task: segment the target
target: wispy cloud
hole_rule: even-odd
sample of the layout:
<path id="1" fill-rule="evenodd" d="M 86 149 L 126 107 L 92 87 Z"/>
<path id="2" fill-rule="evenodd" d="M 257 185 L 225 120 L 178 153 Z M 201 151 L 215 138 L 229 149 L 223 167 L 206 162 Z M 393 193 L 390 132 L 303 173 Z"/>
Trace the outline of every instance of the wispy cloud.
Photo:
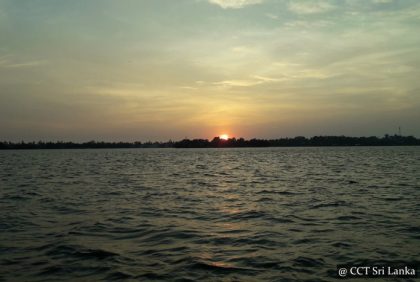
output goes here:
<path id="1" fill-rule="evenodd" d="M 214 85 L 224 86 L 233 87 L 248 87 L 256 85 L 263 83 L 263 81 L 257 80 L 225 80 L 223 81 L 215 82 Z"/>
<path id="2" fill-rule="evenodd" d="M 5 65 L 6 68 L 19 68 L 32 67 L 36 67 L 42 65 L 43 65 L 47 62 L 45 61 L 28 61 L 30 62 L 17 63 L 13 64 Z"/>
<path id="3" fill-rule="evenodd" d="M 252 76 L 248 79 L 230 80 L 226 80 L 212 83 L 215 84 L 213 85 L 232 87 L 249 87 L 254 86 L 265 83 L 276 82 L 284 80 L 282 79 L 263 76 L 255 75 L 253 76 Z"/>
<path id="4" fill-rule="evenodd" d="M 332 10 L 336 8 L 335 7 L 334 5 L 327 1 L 291 1 L 288 6 L 288 9 L 293 12 L 297 14 L 315 14 L 324 13 Z"/>
<path id="5" fill-rule="evenodd" d="M 294 21 L 286 22 L 284 25 L 285 27 L 290 28 L 309 29 L 316 29 L 328 27 L 332 25 L 334 23 L 333 22 L 325 20 L 312 21 L 308 21 L 296 20 L 298 21 Z"/>
<path id="6" fill-rule="evenodd" d="M 378 4 L 384 4 L 393 2 L 393 0 L 372 0 L 373 3 Z"/>
<path id="7" fill-rule="evenodd" d="M 224 9 L 238 9 L 242 8 L 246 6 L 252 5 L 259 4 L 263 2 L 263 0 L 209 0 L 210 3 L 213 4 L 217 5 L 223 8 Z"/>
<path id="8" fill-rule="evenodd" d="M 11 55 L 3 55 L 5 56 L 0 56 L 0 68 L 19 68 L 36 67 L 48 63 L 44 60 L 23 61 L 14 60 L 13 56 Z"/>

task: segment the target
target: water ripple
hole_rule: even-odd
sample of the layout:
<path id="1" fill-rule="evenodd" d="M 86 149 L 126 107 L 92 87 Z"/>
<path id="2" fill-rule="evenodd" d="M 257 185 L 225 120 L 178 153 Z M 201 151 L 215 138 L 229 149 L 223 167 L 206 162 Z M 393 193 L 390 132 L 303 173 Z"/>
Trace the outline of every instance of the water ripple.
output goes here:
<path id="1" fill-rule="evenodd" d="M 298 148 L 198 149 L 80 150 L 0 151 L 0 280 L 45 281 L 69 280 L 96 281 L 101 280 L 154 281 L 334 281 L 336 265 L 347 263 L 392 263 L 404 262 L 419 263 L 420 251 L 419 193 L 420 149 L 416 147 L 368 148 Z"/>

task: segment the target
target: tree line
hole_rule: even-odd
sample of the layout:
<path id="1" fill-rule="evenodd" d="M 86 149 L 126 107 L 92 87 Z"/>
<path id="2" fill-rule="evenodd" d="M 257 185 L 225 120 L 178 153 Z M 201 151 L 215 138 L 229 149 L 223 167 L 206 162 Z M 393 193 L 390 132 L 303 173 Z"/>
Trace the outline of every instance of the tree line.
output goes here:
<path id="1" fill-rule="evenodd" d="M 223 148 L 246 147 L 287 147 L 310 146 L 411 146 L 420 145 L 420 140 L 412 136 L 391 135 L 386 135 L 381 138 L 375 136 L 367 137 L 329 136 L 316 136 L 309 138 L 299 136 L 292 138 L 266 139 L 252 139 L 246 140 L 243 138 L 231 138 L 226 140 L 215 137 L 210 141 L 207 139 L 184 139 L 179 141 L 155 142 L 104 142 L 92 141 L 80 143 L 58 141 L 56 142 L 23 142 L 25 141 L 15 143 L 6 141 L 0 142 L 0 149 L 78 149 L 101 148 Z"/>

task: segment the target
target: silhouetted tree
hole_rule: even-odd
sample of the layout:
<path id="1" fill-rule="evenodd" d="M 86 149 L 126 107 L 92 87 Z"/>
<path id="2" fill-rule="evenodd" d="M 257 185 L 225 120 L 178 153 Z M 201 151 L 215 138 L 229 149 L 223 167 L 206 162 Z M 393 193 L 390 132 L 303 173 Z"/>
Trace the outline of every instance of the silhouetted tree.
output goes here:
<path id="1" fill-rule="evenodd" d="M 279 147 L 302 146 L 409 146 L 420 145 L 420 140 L 412 136 L 389 135 L 385 135 L 382 139 L 374 136 L 366 137 L 327 136 L 315 136 L 309 139 L 303 136 L 299 136 L 292 138 L 284 138 L 267 140 L 254 138 L 249 140 L 232 138 L 225 140 L 215 137 L 210 142 L 206 139 L 195 139 L 191 140 L 187 139 L 175 142 L 171 140 L 167 142 L 153 142 L 149 141 L 144 143 L 138 141 L 134 142 L 99 142 L 92 140 L 84 143 L 62 142 L 64 141 L 48 142 L 41 141 L 35 142 L 26 142 L 22 141 L 17 143 L 6 141 L 0 142 L 0 149 L 75 149 L 104 148 L 213 148 L 236 147 Z"/>

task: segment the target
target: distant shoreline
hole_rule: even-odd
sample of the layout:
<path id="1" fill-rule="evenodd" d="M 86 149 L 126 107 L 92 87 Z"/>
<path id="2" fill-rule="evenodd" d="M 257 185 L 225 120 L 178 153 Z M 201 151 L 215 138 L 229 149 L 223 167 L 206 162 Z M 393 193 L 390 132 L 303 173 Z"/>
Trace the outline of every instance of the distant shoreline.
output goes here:
<path id="1" fill-rule="evenodd" d="M 386 135 L 381 138 L 375 136 L 367 137 L 328 136 L 316 136 L 309 138 L 300 136 L 292 138 L 266 139 L 257 139 L 255 138 L 247 140 L 243 138 L 232 138 L 225 140 L 215 137 L 210 141 L 206 139 L 185 139 L 178 141 L 156 142 L 110 142 L 92 141 L 80 143 L 58 141 L 56 142 L 10 142 L 6 141 L 0 142 L 0 150 L 14 150 L 37 149 L 101 149 L 124 148 L 238 148 L 261 147 L 326 147 L 365 146 L 420 146 L 420 140 L 412 136 L 391 135 Z"/>

